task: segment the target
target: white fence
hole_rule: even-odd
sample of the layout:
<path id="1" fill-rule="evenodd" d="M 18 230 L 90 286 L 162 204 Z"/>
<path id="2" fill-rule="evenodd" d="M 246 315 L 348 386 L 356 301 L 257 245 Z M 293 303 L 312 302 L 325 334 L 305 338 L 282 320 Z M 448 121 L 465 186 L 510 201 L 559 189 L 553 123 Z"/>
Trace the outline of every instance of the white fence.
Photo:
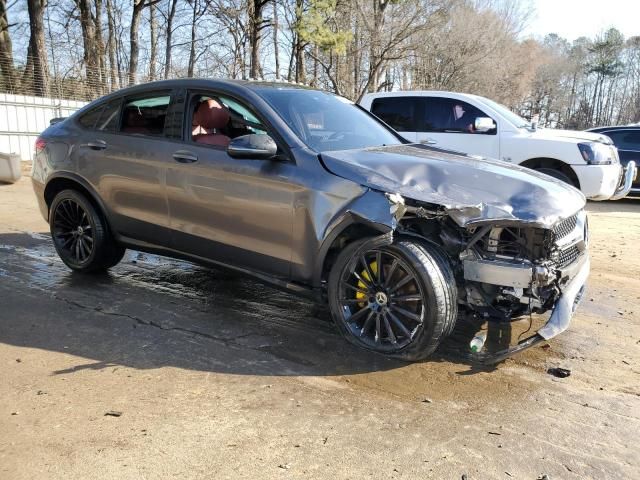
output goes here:
<path id="1" fill-rule="evenodd" d="M 67 117 L 87 103 L 85 102 L 7 94 L 0 94 L 0 153 L 17 153 L 24 162 L 32 159 L 34 144 L 37 137 L 48 126 L 51 119 L 58 117 Z"/>

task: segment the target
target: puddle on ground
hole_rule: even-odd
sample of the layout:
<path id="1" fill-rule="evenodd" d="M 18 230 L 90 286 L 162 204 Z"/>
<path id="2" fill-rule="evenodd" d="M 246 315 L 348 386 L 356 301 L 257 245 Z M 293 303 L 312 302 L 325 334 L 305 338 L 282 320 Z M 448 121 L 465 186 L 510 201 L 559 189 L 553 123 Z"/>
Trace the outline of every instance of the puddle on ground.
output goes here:
<path id="1" fill-rule="evenodd" d="M 30 235 L 29 246 L 13 245 L 0 245 L 0 253 L 15 254 L 16 268 L 24 270 L 23 279 L 28 286 L 48 291 L 57 291 L 69 288 L 84 289 L 86 294 L 93 295 L 88 289 L 117 285 L 119 289 L 131 289 L 134 294 L 142 290 L 144 296 L 153 302 L 154 295 L 158 294 L 180 307 L 174 309 L 177 319 L 181 316 L 180 308 L 190 308 L 203 312 L 226 312 L 252 318 L 260 322 L 300 329 L 309 327 L 331 335 L 337 335 L 326 307 L 308 300 L 274 288 L 235 272 L 206 268 L 187 262 L 151 254 L 128 250 L 121 263 L 106 274 L 91 276 L 74 274 L 60 261 L 48 236 Z M 488 353 L 502 350 L 533 334 L 546 320 L 548 316 L 536 315 L 514 322 L 492 327 L 484 351 Z M 477 330 L 461 324 L 443 345 L 442 354 L 467 358 L 469 342 Z M 102 310 L 105 297 L 97 300 Z M 0 275 L 13 275 L 5 270 L 1 270 Z"/>

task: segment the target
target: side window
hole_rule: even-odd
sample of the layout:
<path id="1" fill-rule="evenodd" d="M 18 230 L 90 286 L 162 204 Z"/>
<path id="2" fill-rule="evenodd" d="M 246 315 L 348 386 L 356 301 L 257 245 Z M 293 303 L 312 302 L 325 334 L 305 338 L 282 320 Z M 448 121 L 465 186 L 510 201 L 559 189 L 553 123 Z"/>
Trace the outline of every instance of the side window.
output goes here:
<path id="1" fill-rule="evenodd" d="M 427 97 L 425 105 L 424 127 L 424 131 L 433 132 L 458 133 L 479 134 L 496 134 L 495 128 L 487 132 L 476 132 L 474 127 L 476 118 L 481 117 L 489 117 L 484 112 L 464 101 L 449 98 L 431 97 Z"/>
<path id="2" fill-rule="evenodd" d="M 99 106 L 94 108 L 90 110 L 79 118 L 78 122 L 85 128 L 93 130 L 102 112 L 104 105 Z"/>
<path id="3" fill-rule="evenodd" d="M 625 150 L 640 151 L 640 130 L 636 131 L 630 130 L 622 130 L 618 131 L 602 132 L 608 136 L 612 139 L 616 147 L 621 150 Z"/>
<path id="4" fill-rule="evenodd" d="M 99 131 L 110 132 L 114 132 L 117 130 L 118 124 L 120 118 L 120 114 L 121 100 L 118 99 L 107 104 L 103 108 L 99 119 L 95 127 L 95 129 Z"/>
<path id="5" fill-rule="evenodd" d="M 371 112 L 382 120 L 398 132 L 414 132 L 419 130 L 416 124 L 416 112 L 418 103 L 418 99 L 414 97 L 383 97 L 372 100 Z"/>
<path id="6" fill-rule="evenodd" d="M 153 136 L 159 136 L 163 135 L 167 111 L 170 103 L 171 97 L 169 92 L 153 95 L 147 95 L 143 97 L 129 98 L 126 101 L 124 106 L 120 131 L 124 133 Z"/>
<path id="7" fill-rule="evenodd" d="M 203 144 L 226 147 L 232 139 L 243 135 L 254 134 L 267 134 L 267 128 L 250 109 L 236 100 L 228 97 L 214 94 L 196 94 L 191 97 L 189 112 L 191 117 L 191 140 Z"/>

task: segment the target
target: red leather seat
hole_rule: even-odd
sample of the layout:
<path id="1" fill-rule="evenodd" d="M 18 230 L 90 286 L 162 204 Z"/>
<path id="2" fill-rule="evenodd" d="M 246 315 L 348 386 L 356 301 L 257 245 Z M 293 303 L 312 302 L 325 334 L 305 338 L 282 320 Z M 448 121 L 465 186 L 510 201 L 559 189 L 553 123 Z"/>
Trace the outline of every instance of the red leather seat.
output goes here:
<path id="1" fill-rule="evenodd" d="M 215 100 L 209 99 L 200 103 L 194 113 L 192 124 L 194 128 L 192 137 L 196 142 L 211 145 L 228 146 L 231 138 L 217 131 L 226 126 L 230 117 L 227 108 L 221 105 Z"/>
<path id="2" fill-rule="evenodd" d="M 137 109 L 130 109 L 127 111 L 125 125 L 122 130 L 122 131 L 126 133 L 130 133 L 149 134 L 150 132 L 147 126 L 147 121 Z"/>

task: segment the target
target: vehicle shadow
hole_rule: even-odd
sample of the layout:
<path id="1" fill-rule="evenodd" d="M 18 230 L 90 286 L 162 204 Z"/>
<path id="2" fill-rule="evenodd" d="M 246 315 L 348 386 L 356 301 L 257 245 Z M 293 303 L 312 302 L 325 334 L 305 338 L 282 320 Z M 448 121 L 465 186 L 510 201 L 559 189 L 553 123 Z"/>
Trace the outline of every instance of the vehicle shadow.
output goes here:
<path id="1" fill-rule="evenodd" d="M 83 370 L 98 370 L 121 365 L 139 369 L 153 369 L 165 366 L 239 375 L 307 375 L 322 376 L 345 375 L 403 368 L 406 363 L 385 358 L 352 346 L 338 334 L 325 307 L 234 273 L 203 268 L 186 262 L 130 251 L 119 265 L 106 274 L 86 275 L 72 273 L 58 258 L 47 234 L 0 234 L 0 343 L 66 353 L 88 359 L 70 368 L 53 371 L 53 375 L 67 374 Z M 448 362 L 459 365 L 471 365 L 464 353 L 469 338 L 461 340 L 455 334 L 427 363 Z M 467 374 L 488 369 L 473 367 Z"/>

